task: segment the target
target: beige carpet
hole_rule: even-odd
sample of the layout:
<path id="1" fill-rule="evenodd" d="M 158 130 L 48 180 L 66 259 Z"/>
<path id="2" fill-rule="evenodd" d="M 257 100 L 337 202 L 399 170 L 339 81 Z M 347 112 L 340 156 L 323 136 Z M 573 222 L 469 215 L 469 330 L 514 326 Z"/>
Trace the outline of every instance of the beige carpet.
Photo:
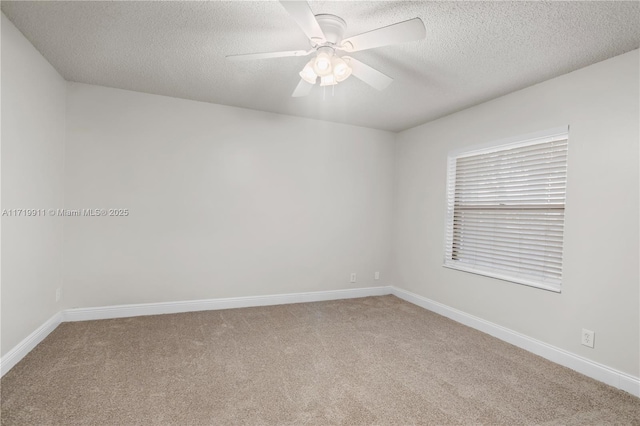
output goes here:
<path id="1" fill-rule="evenodd" d="M 527 352 L 391 296 L 349 300 L 72 323 L 64 323 L 1 380 L 2 425 L 131 425 L 173 424 L 177 425 L 232 424 L 266 425 L 343 424 L 640 424 L 640 399 L 552 363 Z"/>

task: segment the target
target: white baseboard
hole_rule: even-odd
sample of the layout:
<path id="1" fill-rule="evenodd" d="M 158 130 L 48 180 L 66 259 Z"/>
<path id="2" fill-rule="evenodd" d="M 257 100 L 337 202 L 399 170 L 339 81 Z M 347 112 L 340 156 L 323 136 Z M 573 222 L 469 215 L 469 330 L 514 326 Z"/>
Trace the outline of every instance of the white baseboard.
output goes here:
<path id="1" fill-rule="evenodd" d="M 556 347 L 509 329 L 442 304 L 405 290 L 395 287 L 391 287 L 391 294 L 404 300 L 468 326 L 488 334 L 547 359 L 556 363 L 574 370 L 587 376 L 625 391 L 640 398 L 640 379 Z"/>
<path id="2" fill-rule="evenodd" d="M 619 388 L 635 396 L 640 397 L 640 379 L 636 377 L 631 376 L 624 373 L 620 373 L 620 384 Z"/>
<path id="3" fill-rule="evenodd" d="M 69 309 L 63 311 L 63 321 L 69 322 L 141 316 L 213 310 L 300 303 L 345 299 L 384 295 L 391 294 L 391 288 L 384 286 L 379 287 L 373 287 L 300 293 L 239 297 L 171 302 L 121 305 L 100 307 Z"/>
<path id="4" fill-rule="evenodd" d="M 3 376 L 12 368 L 56 328 L 62 321 L 62 316 L 61 312 L 58 312 L 34 331 L 8 352 L 0 358 L 0 377 Z"/>

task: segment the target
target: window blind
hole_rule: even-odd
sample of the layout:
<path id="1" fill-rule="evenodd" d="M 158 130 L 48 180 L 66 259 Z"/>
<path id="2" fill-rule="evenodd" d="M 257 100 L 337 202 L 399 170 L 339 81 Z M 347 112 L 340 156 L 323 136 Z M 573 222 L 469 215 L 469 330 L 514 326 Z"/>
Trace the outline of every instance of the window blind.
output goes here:
<path id="1" fill-rule="evenodd" d="M 445 266 L 538 287 L 559 291 L 562 277 L 563 236 L 567 170 L 568 136 L 567 132 L 551 136 L 449 156 L 448 172 L 447 215 L 445 242 Z"/>

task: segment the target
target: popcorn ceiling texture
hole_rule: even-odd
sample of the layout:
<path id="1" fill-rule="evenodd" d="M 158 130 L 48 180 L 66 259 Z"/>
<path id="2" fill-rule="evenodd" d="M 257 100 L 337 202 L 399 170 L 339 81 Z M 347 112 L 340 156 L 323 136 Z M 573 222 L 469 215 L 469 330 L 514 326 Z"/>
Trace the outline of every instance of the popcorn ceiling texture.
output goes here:
<path id="1" fill-rule="evenodd" d="M 425 40 L 355 53 L 354 57 L 396 79 L 386 91 L 379 92 L 353 77 L 335 88 L 335 95 L 316 86 L 309 97 L 296 99 L 290 97 L 299 80 L 298 74 L 308 59 L 304 58 L 267 59 L 250 62 L 228 62 L 224 55 L 246 53 L 306 49 L 309 45 L 306 37 L 278 2 L 176 2 L 102 2 L 98 1 L 58 2 L 2 1 L 2 10 L 66 80 L 345 123 L 393 131 L 400 131 L 637 48 L 640 44 L 640 2 L 310 2 L 313 12 L 337 14 L 348 22 L 346 37 L 418 16 L 424 21 L 428 32 Z"/>
<path id="2" fill-rule="evenodd" d="M 57 329 L 2 378 L 2 425 L 329 425 L 504 424 L 508 425 L 555 424 L 570 425 L 639 424 L 640 404 L 636 397 L 608 386 L 483 333 L 391 296 L 336 301 L 129 318 L 61 324 Z"/>

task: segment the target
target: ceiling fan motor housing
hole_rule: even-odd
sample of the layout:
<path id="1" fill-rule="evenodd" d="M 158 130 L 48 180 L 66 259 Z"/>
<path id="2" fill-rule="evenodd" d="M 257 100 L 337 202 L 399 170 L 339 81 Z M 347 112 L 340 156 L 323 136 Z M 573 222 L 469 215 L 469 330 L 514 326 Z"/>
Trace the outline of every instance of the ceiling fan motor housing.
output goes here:
<path id="1" fill-rule="evenodd" d="M 329 14 L 314 15 L 325 36 L 325 41 L 318 43 L 319 45 L 328 44 L 339 46 L 342 41 L 347 26 L 345 21 L 341 18 L 337 16 Z"/>

